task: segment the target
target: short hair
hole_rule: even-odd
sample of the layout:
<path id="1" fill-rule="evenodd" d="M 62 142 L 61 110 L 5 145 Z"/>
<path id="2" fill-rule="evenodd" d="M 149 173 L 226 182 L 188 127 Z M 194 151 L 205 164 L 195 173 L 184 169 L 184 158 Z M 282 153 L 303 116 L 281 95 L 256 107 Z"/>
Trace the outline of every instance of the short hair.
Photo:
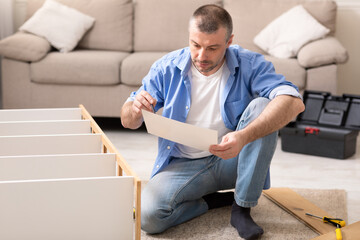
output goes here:
<path id="1" fill-rule="evenodd" d="M 220 26 L 225 27 L 227 31 L 226 38 L 226 42 L 230 39 L 233 29 L 232 19 L 229 13 L 223 8 L 217 5 L 213 4 L 207 4 L 209 5 L 204 5 L 200 7 L 194 12 L 190 21 L 196 20 L 197 28 L 202 32 L 211 34 L 218 30 Z"/>

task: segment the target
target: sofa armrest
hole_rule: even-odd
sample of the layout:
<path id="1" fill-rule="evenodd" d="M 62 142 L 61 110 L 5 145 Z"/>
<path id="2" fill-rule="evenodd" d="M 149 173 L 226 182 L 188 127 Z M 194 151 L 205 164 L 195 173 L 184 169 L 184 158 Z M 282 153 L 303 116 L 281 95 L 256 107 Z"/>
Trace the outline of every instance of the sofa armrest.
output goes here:
<path id="1" fill-rule="evenodd" d="M 322 39 L 311 42 L 302 47 L 299 51 L 297 57 L 298 61 L 300 65 L 306 68 L 316 67 L 336 63 L 334 64 L 345 63 L 348 59 L 348 55 L 347 51 L 336 38 L 332 37 L 327 37 Z"/>
<path id="2" fill-rule="evenodd" d="M 41 37 L 29 33 L 21 32 L 14 33 L 15 34 L 1 40 L 0 43 L 0 55 L 1 55 L 7 58 L 26 62 L 29 61 L 29 62 L 38 61 L 44 57 L 51 49 L 50 43 L 45 39 Z"/>

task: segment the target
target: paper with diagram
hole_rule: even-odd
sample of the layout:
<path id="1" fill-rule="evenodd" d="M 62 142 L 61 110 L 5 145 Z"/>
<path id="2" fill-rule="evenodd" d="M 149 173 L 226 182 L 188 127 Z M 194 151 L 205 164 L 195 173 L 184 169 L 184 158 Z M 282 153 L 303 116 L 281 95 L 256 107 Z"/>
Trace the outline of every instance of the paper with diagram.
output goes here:
<path id="1" fill-rule="evenodd" d="M 185 145 L 202 150 L 208 151 L 210 145 L 217 144 L 218 138 L 218 134 L 216 130 L 209 129 L 203 128 L 189 124 L 184 123 L 164 117 L 148 111 L 142 109 L 142 113 L 148 133 L 155 135 L 162 138 L 166 139 Z"/>

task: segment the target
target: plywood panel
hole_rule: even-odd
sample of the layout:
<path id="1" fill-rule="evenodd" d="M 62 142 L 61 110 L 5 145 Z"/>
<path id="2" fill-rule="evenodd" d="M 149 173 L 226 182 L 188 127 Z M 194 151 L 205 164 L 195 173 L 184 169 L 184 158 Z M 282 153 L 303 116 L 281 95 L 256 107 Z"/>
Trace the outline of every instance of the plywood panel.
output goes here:
<path id="1" fill-rule="evenodd" d="M 133 177 L 107 177 L 105 178 L 69 179 L 55 180 L 13 181 L 0 182 L 0 239 L 26 240 L 77 240 L 82 239 L 91 240 L 108 239 L 106 240 L 133 239 Z"/>
<path id="2" fill-rule="evenodd" d="M 360 221 L 357 222 L 352 224 L 351 224 L 342 228 L 341 229 L 342 239 L 347 240 L 359 240 L 360 232 Z M 323 240 L 336 239 L 336 235 L 335 230 L 328 233 L 315 238 L 312 239 L 314 240 Z"/>
<path id="3" fill-rule="evenodd" d="M 57 120 L 53 121 L 18 121 L 4 122 L 0 122 L 0 136 L 26 135 L 37 135 L 60 134 L 74 134 L 91 133 L 90 122 L 89 120 Z"/>
<path id="4" fill-rule="evenodd" d="M 0 157 L 0 181 L 19 180 L 51 179 L 64 178 L 96 177 L 112 176 L 116 176 L 116 154 L 98 154 L 51 155 L 27 156 L 20 156 Z"/>
<path id="5" fill-rule="evenodd" d="M 32 135 L 26 136 L 0 136 L 0 156 L 30 155 L 40 155 L 63 154 L 101 153 L 101 134 L 75 134 L 73 135 L 42 135 L 36 136 Z"/>
<path id="6" fill-rule="evenodd" d="M 0 122 L 5 121 L 28 121 L 51 120 L 81 120 L 81 108 L 52 108 L 50 109 L 22 109 L 0 110 Z"/>
<path id="7" fill-rule="evenodd" d="M 289 188 L 271 188 L 271 189 L 263 191 L 266 197 L 273 201 L 279 206 L 285 210 L 301 221 L 309 227 L 320 234 L 324 234 L 331 231 L 335 231 L 335 227 L 329 224 L 325 224 L 320 220 L 316 218 L 308 216 L 304 213 L 310 213 L 314 215 L 321 216 L 325 216 L 332 217 L 332 216 L 317 206 L 301 196 Z"/>

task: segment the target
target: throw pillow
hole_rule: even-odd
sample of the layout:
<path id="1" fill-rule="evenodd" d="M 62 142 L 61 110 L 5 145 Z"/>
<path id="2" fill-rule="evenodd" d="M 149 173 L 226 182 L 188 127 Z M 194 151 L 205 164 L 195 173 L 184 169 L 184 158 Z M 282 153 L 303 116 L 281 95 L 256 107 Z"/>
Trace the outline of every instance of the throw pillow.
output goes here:
<path id="1" fill-rule="evenodd" d="M 8 58 L 17 60 L 22 61 L 29 61 L 31 62 L 38 61 L 44 57 L 50 51 L 51 47 L 48 41 L 41 37 L 27 33 L 19 32 L 6 38 L 0 41 L 0 54 Z"/>
<path id="2" fill-rule="evenodd" d="M 269 24 L 254 38 L 254 43 L 271 55 L 280 58 L 286 58 L 295 57 L 302 46 L 309 42 L 323 37 L 331 31 L 322 25 L 314 18 L 310 15 L 302 5 L 298 5 L 284 13 Z"/>
<path id="3" fill-rule="evenodd" d="M 25 31 L 44 37 L 56 48 L 61 52 L 68 52 L 73 50 L 86 32 L 93 26 L 95 19 L 78 11 L 78 10 L 69 7 L 52 0 L 46 0 L 43 6 L 27 21 L 20 27 L 20 31 Z"/>
<path id="4" fill-rule="evenodd" d="M 310 43 L 301 48 L 298 53 L 297 59 L 300 65 L 307 68 L 314 67 L 331 64 L 336 63 L 334 64 L 345 63 L 348 59 L 348 55 L 347 51 L 336 38 L 332 37 L 326 37 L 326 38 L 316 41 Z"/>

